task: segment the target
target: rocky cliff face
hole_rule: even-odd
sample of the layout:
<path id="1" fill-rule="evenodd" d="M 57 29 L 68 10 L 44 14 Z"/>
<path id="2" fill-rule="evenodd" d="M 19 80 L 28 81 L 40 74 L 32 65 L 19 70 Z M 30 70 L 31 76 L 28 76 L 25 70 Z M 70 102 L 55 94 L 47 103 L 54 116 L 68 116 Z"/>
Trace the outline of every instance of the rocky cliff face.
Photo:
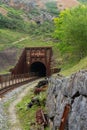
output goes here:
<path id="1" fill-rule="evenodd" d="M 45 3 L 53 1 L 57 1 L 55 0 L 2 0 L 0 1 L 10 6 L 22 9 L 29 10 L 34 7 L 36 6 L 43 9 L 46 8 L 45 5 Z"/>
<path id="2" fill-rule="evenodd" d="M 17 48 L 9 48 L 3 51 L 0 51 L 0 72 L 6 70 L 7 71 L 16 64 L 17 61 L 19 56 L 20 56 L 19 51 Z M 20 54 L 22 51 L 24 50 L 20 50 Z"/>
<path id="3" fill-rule="evenodd" d="M 33 20 L 42 22 L 46 20 L 50 20 L 51 21 L 54 17 L 56 15 L 49 12 L 47 6 L 45 5 L 49 2 L 56 2 L 57 4 L 57 1 L 55 0 L 1 0 L 0 2 L 1 2 L 11 7 L 18 9 L 18 10 L 21 9 L 28 15 L 25 16 L 29 16 L 27 17 Z M 52 6 L 52 3 L 51 4 Z M 57 6 L 56 7 L 57 9 Z"/>
<path id="4" fill-rule="evenodd" d="M 56 79 L 52 78 L 50 80 L 50 85 L 48 90 L 47 105 L 48 114 L 50 119 L 51 128 L 49 129 L 54 130 L 58 130 L 60 128 L 61 124 L 65 123 L 64 129 L 67 130 L 87 130 L 87 70 L 82 70 L 77 73 L 73 74 L 69 77 L 66 78 L 62 77 L 61 78 L 57 77 Z M 66 111 L 66 107 L 69 106 L 70 106 L 69 114 L 68 112 L 67 114 L 68 108 Z"/>

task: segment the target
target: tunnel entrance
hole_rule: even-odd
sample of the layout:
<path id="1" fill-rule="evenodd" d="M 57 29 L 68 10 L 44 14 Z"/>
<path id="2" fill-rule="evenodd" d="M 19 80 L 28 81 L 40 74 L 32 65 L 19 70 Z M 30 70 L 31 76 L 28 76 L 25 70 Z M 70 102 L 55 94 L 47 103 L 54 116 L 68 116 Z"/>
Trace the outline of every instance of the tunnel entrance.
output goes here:
<path id="1" fill-rule="evenodd" d="M 30 70 L 31 74 L 33 72 L 40 77 L 42 77 L 46 76 L 46 68 L 44 64 L 40 62 L 35 62 L 31 64 Z"/>
<path id="2" fill-rule="evenodd" d="M 41 77 L 44 76 L 51 76 L 52 60 L 52 55 L 53 55 L 52 51 L 52 47 L 50 47 L 46 46 L 48 47 L 34 47 L 24 48 L 24 49 L 21 55 L 20 56 L 18 61 L 14 67 L 11 71 L 12 76 L 13 75 L 24 74 L 29 73 L 30 75 L 31 77 L 32 75 L 31 71 L 32 72 L 37 73 L 37 75 Z"/>

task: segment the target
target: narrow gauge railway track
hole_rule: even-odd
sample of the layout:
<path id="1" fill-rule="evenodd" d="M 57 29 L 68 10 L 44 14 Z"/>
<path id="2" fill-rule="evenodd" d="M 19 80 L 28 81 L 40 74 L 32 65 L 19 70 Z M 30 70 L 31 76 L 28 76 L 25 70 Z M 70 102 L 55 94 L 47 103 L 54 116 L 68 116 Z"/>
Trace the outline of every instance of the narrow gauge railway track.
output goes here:
<path id="1" fill-rule="evenodd" d="M 20 74 L 22 75 L 17 75 L 13 76 L 13 75 L 7 77 L 3 80 L 0 81 L 0 98 L 2 98 L 7 92 L 12 90 L 23 85 L 28 83 L 37 79 L 38 79 L 40 78 L 34 75 L 30 76 L 28 75 L 30 74 Z"/>

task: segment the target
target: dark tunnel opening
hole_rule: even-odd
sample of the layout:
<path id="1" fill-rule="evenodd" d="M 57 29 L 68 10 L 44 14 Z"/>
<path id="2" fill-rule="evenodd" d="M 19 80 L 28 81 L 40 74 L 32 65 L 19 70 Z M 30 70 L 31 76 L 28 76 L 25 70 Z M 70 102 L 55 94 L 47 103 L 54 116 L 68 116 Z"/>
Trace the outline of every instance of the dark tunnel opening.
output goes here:
<path id="1" fill-rule="evenodd" d="M 43 77 L 46 76 L 46 68 L 44 64 L 40 62 L 33 62 L 35 63 L 31 64 L 30 70 L 31 74 L 32 72 L 39 76 L 39 77 Z"/>

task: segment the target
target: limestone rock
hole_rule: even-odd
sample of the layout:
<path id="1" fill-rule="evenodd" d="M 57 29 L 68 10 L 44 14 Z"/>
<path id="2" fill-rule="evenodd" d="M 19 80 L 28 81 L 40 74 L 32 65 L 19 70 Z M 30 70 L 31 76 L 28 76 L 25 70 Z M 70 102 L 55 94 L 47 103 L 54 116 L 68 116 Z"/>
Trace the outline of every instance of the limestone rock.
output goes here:
<path id="1" fill-rule="evenodd" d="M 67 117 L 68 118 L 66 123 L 68 128 L 68 130 L 87 130 L 87 70 L 82 70 L 78 72 L 74 74 L 73 74 L 69 77 L 54 78 L 50 78 L 49 88 L 47 94 L 47 106 L 48 114 L 50 119 L 53 123 L 53 127 L 52 130 L 55 130 L 59 129 L 61 122 L 62 117 L 64 112 L 65 107 L 68 103 L 71 107 L 71 109 Z"/>
<path id="2" fill-rule="evenodd" d="M 69 130 L 87 130 L 87 98 L 83 97 L 84 96 L 80 96 L 76 98 L 72 106 L 71 115 L 70 113 L 69 120 Z"/>

